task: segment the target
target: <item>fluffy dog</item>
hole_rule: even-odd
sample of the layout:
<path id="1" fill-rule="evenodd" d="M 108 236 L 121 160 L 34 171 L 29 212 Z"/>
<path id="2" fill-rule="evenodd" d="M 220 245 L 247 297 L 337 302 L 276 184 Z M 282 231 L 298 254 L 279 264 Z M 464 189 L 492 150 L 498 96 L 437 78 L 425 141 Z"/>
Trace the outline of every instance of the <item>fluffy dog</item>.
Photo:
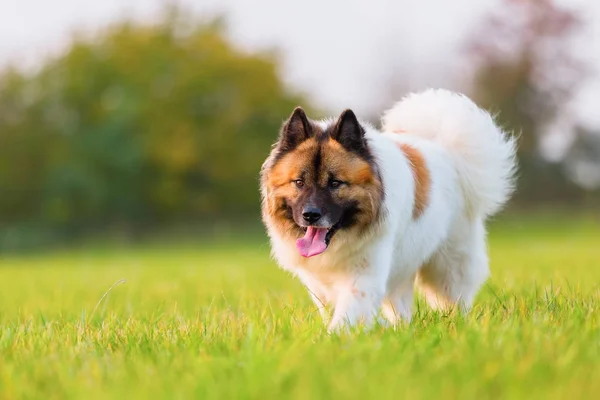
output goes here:
<path id="1" fill-rule="evenodd" d="M 514 139 L 499 128 L 491 116 L 463 95 L 443 90 L 428 90 L 422 93 L 410 94 L 384 114 L 381 132 L 359 120 L 351 110 L 345 110 L 338 118 L 319 121 L 310 120 L 301 108 L 296 108 L 282 127 L 279 137 L 261 170 L 262 216 L 271 241 L 273 255 L 280 265 L 301 280 L 326 320 L 328 305 L 333 307 L 333 315 L 329 323 L 330 331 L 374 322 L 380 308 L 390 322 L 410 321 L 415 282 L 433 308 L 457 307 L 465 311 L 470 308 L 479 289 L 489 275 L 485 220 L 501 208 L 513 191 L 516 165 Z"/>

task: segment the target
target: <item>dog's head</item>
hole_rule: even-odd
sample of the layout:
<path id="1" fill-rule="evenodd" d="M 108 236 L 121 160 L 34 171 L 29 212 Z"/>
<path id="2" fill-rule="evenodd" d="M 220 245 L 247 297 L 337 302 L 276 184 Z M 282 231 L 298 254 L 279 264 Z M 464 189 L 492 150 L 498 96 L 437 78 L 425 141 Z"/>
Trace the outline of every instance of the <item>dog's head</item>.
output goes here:
<path id="1" fill-rule="evenodd" d="M 365 131 L 351 110 L 344 111 L 336 121 L 326 124 L 309 120 L 302 108 L 296 108 L 281 129 L 280 136 L 270 156 L 262 167 L 263 214 L 267 223 L 280 234 L 297 240 L 297 246 L 301 255 L 308 257 L 323 253 L 338 231 L 357 229 L 357 233 L 370 225 L 377 218 L 383 197 L 381 181 L 375 167 L 375 163 L 365 138 Z"/>

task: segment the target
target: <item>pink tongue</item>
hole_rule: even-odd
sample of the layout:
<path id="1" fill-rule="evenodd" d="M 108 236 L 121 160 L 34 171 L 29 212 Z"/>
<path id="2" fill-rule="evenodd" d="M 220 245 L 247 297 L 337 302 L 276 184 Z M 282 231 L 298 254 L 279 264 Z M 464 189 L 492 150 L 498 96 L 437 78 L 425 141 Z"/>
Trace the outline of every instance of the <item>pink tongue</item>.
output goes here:
<path id="1" fill-rule="evenodd" d="M 306 233 L 304 237 L 297 240 L 296 244 L 299 251 L 301 255 L 305 257 L 309 257 L 323 253 L 327 249 L 327 244 L 325 243 L 325 239 L 327 232 L 327 228 L 322 228 L 308 227 Z"/>

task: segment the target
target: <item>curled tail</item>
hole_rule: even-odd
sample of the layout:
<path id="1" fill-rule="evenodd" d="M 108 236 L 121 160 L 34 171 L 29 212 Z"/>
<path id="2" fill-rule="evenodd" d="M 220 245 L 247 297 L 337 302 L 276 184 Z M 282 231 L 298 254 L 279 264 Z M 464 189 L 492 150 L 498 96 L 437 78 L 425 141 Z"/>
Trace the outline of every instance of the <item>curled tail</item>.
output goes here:
<path id="1" fill-rule="evenodd" d="M 454 157 L 461 184 L 466 198 L 469 214 L 477 216 L 489 216 L 497 212 L 509 198 L 514 189 L 516 165 L 516 140 L 497 126 L 490 114 L 480 108 L 467 97 L 463 95 L 444 90 L 428 90 L 423 92 L 411 94 L 393 106 L 383 117 L 383 130 L 387 132 L 401 131 L 437 142 L 447 149 Z"/>

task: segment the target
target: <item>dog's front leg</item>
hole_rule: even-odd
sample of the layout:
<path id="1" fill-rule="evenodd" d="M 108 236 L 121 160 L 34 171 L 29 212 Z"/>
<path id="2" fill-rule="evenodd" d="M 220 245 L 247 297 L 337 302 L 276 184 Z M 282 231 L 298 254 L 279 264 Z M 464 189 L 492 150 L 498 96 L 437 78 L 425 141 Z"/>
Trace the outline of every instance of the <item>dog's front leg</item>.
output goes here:
<path id="1" fill-rule="evenodd" d="M 298 268 L 297 274 L 298 278 L 302 281 L 315 305 L 323 321 L 326 322 L 329 318 L 329 314 L 327 308 L 328 295 L 327 294 L 327 288 L 315 277 L 309 273 Z"/>
<path id="2" fill-rule="evenodd" d="M 380 241 L 378 245 L 371 249 L 371 253 L 355 265 L 347 279 L 336 285 L 336 297 L 334 315 L 328 328 L 328 332 L 346 330 L 359 324 L 369 327 L 374 323 L 385 295 L 387 282 L 391 266 L 391 237 Z"/>
<path id="3" fill-rule="evenodd" d="M 372 325 L 377 314 L 383 298 L 385 289 L 383 284 L 373 277 L 365 276 L 360 276 L 355 280 L 339 286 L 338 291 L 334 314 L 328 329 L 329 332 L 333 332 L 345 330 L 360 324 L 368 327 Z"/>

